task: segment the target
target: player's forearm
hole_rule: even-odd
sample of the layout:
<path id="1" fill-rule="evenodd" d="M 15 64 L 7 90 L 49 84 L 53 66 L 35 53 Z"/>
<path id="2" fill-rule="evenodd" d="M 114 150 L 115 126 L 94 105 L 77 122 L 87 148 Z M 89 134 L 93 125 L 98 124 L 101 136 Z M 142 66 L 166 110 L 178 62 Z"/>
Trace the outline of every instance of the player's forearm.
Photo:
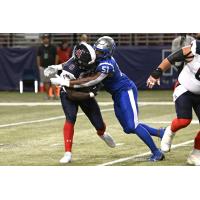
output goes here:
<path id="1" fill-rule="evenodd" d="M 70 80 L 70 86 L 79 85 L 81 85 L 91 81 L 95 79 L 92 77 L 85 77 L 87 78 L 83 78 L 74 80 Z"/>
<path id="2" fill-rule="evenodd" d="M 87 92 L 81 92 L 70 90 L 68 88 L 67 93 L 67 95 L 69 99 L 74 100 L 81 100 L 79 101 L 84 100 L 86 100 L 95 96 L 94 93 L 90 92 L 85 93 Z"/>
<path id="3" fill-rule="evenodd" d="M 78 85 L 83 85 L 95 80 L 98 79 L 99 75 L 99 73 L 96 73 L 96 74 L 83 78 L 78 79 L 74 80 L 71 80 L 70 83 L 70 87 L 74 87 L 74 86 L 78 88 Z"/>
<path id="4" fill-rule="evenodd" d="M 85 78 L 72 81 L 70 81 L 70 85 L 72 87 L 77 88 L 84 87 L 88 87 L 93 86 L 98 84 L 109 75 L 107 74 L 101 73 L 97 73 L 96 75 L 88 77 Z M 72 86 L 71 84 L 72 82 L 73 84 Z"/>
<path id="5" fill-rule="evenodd" d="M 190 47 L 185 47 L 183 48 L 178 50 L 171 54 L 161 62 L 161 63 L 158 67 L 158 68 L 153 71 L 151 75 L 153 78 L 157 79 L 161 77 L 163 72 L 164 72 L 170 68 L 171 68 L 171 66 L 177 62 L 180 62 L 191 61 L 192 58 L 193 60 L 193 55 L 192 55 Z M 191 60 L 188 60 L 189 59 Z"/>
<path id="6" fill-rule="evenodd" d="M 171 63 L 169 62 L 168 58 L 165 58 L 158 67 L 159 68 L 163 71 L 163 72 L 167 70 L 171 67 Z"/>
<path id="7" fill-rule="evenodd" d="M 171 64 L 167 58 L 165 58 L 158 67 L 154 70 L 153 71 L 151 74 L 151 78 L 152 77 L 155 79 L 159 79 L 162 75 L 162 73 L 171 67 Z"/>

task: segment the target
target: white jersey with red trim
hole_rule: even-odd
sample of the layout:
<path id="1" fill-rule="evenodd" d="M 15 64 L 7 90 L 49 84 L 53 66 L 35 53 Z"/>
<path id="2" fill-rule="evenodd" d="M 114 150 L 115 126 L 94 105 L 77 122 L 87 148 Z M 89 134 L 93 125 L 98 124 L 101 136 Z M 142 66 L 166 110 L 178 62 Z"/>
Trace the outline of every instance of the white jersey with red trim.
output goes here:
<path id="1" fill-rule="evenodd" d="M 200 46 L 200 41 L 193 41 L 191 50 L 194 56 L 193 60 L 185 65 L 178 78 L 179 83 L 184 86 L 185 89 L 195 94 L 200 95 L 200 50 L 199 52 Z"/>

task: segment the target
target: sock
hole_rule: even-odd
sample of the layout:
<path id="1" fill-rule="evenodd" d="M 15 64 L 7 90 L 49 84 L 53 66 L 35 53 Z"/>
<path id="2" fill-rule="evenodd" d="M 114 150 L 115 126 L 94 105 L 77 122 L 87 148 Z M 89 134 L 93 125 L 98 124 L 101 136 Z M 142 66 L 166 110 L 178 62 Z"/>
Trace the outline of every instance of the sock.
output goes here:
<path id="1" fill-rule="evenodd" d="M 187 127 L 190 123 L 192 119 L 186 119 L 176 118 L 172 121 L 171 126 L 171 131 L 174 132 L 175 132 L 183 128 Z"/>
<path id="2" fill-rule="evenodd" d="M 150 149 L 153 154 L 157 151 L 158 151 L 158 149 L 155 144 L 148 131 L 140 124 L 139 124 L 135 130 L 135 132 L 138 136 Z"/>
<path id="3" fill-rule="evenodd" d="M 146 129 L 147 129 L 147 130 L 151 136 L 155 136 L 161 138 L 163 137 L 164 133 L 164 129 L 161 128 L 157 129 L 149 126 L 145 124 L 141 123 L 142 126 Z"/>
<path id="4" fill-rule="evenodd" d="M 104 122 L 104 127 L 102 129 L 98 129 L 97 132 L 98 135 L 100 136 L 104 135 L 106 128 L 106 126 Z"/>
<path id="5" fill-rule="evenodd" d="M 68 121 L 66 121 L 64 125 L 63 134 L 64 132 L 64 138 L 65 152 L 71 152 L 73 140 L 74 130 L 74 124 Z"/>
<path id="6" fill-rule="evenodd" d="M 194 142 L 194 148 L 198 150 L 200 150 L 200 131 L 199 131 L 196 136 Z"/>

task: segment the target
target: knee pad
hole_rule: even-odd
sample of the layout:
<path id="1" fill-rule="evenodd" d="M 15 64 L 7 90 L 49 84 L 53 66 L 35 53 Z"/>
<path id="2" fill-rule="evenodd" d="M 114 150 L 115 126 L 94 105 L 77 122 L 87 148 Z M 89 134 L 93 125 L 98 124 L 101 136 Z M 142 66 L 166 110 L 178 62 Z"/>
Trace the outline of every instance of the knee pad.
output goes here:
<path id="1" fill-rule="evenodd" d="M 192 119 L 183 119 L 175 118 L 172 122 L 171 127 L 171 131 L 174 132 L 175 132 L 181 129 L 186 127 L 190 124 Z"/>
<path id="2" fill-rule="evenodd" d="M 102 136 L 104 133 L 106 129 L 106 126 L 104 122 L 104 127 L 102 127 L 102 128 L 97 130 L 97 134 L 100 136 Z"/>

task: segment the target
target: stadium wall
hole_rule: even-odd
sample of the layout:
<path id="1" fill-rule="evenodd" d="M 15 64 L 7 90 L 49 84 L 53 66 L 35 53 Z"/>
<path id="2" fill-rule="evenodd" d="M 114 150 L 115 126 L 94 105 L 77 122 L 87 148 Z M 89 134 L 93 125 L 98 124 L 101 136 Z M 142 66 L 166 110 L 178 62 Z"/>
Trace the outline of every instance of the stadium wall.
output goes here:
<path id="1" fill-rule="evenodd" d="M 139 47 L 131 46 L 124 46 L 122 47 L 117 47 L 116 51 L 114 56 L 117 61 L 119 65 L 121 70 L 126 74 L 135 82 L 139 89 L 146 89 L 146 81 L 152 70 L 157 67 L 161 60 L 165 57 L 170 53 L 169 46 L 158 46 L 160 47 L 150 46 Z M 19 90 L 19 81 L 22 77 L 26 70 L 26 76 L 32 78 L 34 77 L 39 78 L 36 63 L 36 48 L 0 48 L 0 90 Z M 165 73 L 161 80 L 161 89 L 170 89 L 172 88 L 177 77 L 177 73 L 175 68 L 173 68 L 166 73 Z"/>

